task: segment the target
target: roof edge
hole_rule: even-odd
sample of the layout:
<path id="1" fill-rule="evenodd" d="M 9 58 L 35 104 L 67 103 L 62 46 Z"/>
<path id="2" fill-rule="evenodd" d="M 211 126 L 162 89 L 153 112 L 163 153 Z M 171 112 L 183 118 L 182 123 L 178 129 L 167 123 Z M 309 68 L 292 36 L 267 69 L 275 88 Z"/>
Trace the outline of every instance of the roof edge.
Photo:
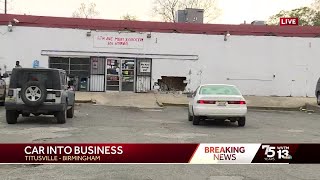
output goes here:
<path id="1" fill-rule="evenodd" d="M 16 26 L 38 27 L 53 28 L 65 28 L 90 30 L 104 30 L 117 31 L 128 30 L 134 32 L 153 32 L 174 33 L 197 34 L 222 35 L 229 31 L 231 35 L 241 35 L 264 36 L 274 36 L 297 37 L 320 37 L 320 27 L 308 26 L 275 26 L 261 25 L 241 24 L 237 25 L 223 24 L 203 24 L 181 23 L 160 22 L 148 21 L 136 21 L 118 20 L 96 19 L 89 19 L 65 17 L 43 16 L 8 14 L 0 14 L 0 25 L 7 25 L 9 21 L 13 21 L 14 18 L 19 20 L 19 22 Z"/>

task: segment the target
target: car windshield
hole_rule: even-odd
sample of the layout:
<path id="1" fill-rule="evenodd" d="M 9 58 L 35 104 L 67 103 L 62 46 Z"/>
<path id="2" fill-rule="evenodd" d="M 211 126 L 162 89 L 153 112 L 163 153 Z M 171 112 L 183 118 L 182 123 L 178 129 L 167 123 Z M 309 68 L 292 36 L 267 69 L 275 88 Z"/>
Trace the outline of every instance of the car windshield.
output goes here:
<path id="1" fill-rule="evenodd" d="M 241 95 L 241 94 L 238 89 L 233 86 L 221 85 L 209 85 L 201 87 L 199 94 L 202 95 Z"/>

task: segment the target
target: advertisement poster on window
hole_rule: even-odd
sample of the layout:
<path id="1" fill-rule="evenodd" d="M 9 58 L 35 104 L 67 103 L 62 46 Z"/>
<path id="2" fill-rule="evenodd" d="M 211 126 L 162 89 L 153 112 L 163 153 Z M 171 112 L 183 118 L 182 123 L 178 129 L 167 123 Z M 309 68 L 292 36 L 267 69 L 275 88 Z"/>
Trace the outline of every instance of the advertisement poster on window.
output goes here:
<path id="1" fill-rule="evenodd" d="M 151 71 L 151 63 L 149 62 L 140 62 L 140 72 L 143 73 L 150 73 Z"/>
<path id="2" fill-rule="evenodd" d="M 92 65 L 93 69 L 98 69 L 98 60 L 92 60 Z"/>

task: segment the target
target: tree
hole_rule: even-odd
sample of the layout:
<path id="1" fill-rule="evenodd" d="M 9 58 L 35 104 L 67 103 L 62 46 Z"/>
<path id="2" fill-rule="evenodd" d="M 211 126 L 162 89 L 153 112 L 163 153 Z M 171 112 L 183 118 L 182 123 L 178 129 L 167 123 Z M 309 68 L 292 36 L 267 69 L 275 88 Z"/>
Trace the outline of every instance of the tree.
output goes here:
<path id="1" fill-rule="evenodd" d="M 320 0 L 314 0 L 314 2 L 312 4 L 312 8 L 317 11 L 320 11 Z"/>
<path id="2" fill-rule="evenodd" d="M 283 11 L 281 11 L 277 14 L 270 17 L 268 21 L 268 24 L 273 25 L 279 25 L 280 21 L 280 18 L 285 17 L 299 18 L 299 25 L 304 26 L 320 26 L 320 12 L 312 8 L 308 7 L 301 7 L 299 8 L 288 11 L 281 10 Z"/>
<path id="3" fill-rule="evenodd" d="M 137 19 L 137 17 L 129 14 L 127 14 L 123 16 L 122 15 L 121 19 L 131 21 L 136 21 Z"/>
<path id="4" fill-rule="evenodd" d="M 95 3 L 91 3 L 88 5 L 87 5 L 83 3 L 82 3 L 80 7 L 75 11 L 73 13 L 72 17 L 81 18 L 93 18 L 99 15 L 99 13 L 96 9 L 96 5 Z"/>
<path id="5" fill-rule="evenodd" d="M 206 22 L 210 22 L 217 18 L 220 14 L 221 10 L 217 7 L 217 0 L 154 0 L 153 13 L 158 16 L 160 16 L 161 19 L 166 22 L 175 22 L 176 20 L 176 11 L 178 10 L 182 10 L 187 8 L 191 8 L 204 9 L 204 17 L 206 21 Z"/>

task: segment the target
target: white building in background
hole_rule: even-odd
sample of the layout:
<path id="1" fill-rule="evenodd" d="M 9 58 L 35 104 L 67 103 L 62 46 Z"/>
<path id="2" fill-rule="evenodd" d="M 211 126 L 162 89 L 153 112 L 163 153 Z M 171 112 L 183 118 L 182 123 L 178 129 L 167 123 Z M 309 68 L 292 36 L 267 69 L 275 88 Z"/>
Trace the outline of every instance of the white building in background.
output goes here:
<path id="1" fill-rule="evenodd" d="M 200 83 L 224 83 L 237 85 L 245 95 L 280 96 L 315 96 L 315 86 L 320 74 L 320 41 L 318 37 L 320 33 L 320 27 L 288 27 L 244 25 L 218 25 L 174 23 L 144 22 L 65 18 L 16 15 L 0 15 L 0 67 L 4 72 L 4 65 L 10 71 L 18 59 L 23 67 L 33 67 L 33 62 L 38 59 L 40 67 L 49 67 L 65 69 L 71 77 L 76 77 L 79 83 L 79 90 L 96 91 L 122 91 L 145 92 L 153 89 L 155 82 L 163 82 L 171 89 L 179 89 L 185 83 L 185 90 L 195 90 Z M 8 27 L 8 22 L 12 22 L 12 28 Z M 13 19 L 19 20 L 18 24 Z M 87 86 L 83 86 L 85 81 Z"/>

